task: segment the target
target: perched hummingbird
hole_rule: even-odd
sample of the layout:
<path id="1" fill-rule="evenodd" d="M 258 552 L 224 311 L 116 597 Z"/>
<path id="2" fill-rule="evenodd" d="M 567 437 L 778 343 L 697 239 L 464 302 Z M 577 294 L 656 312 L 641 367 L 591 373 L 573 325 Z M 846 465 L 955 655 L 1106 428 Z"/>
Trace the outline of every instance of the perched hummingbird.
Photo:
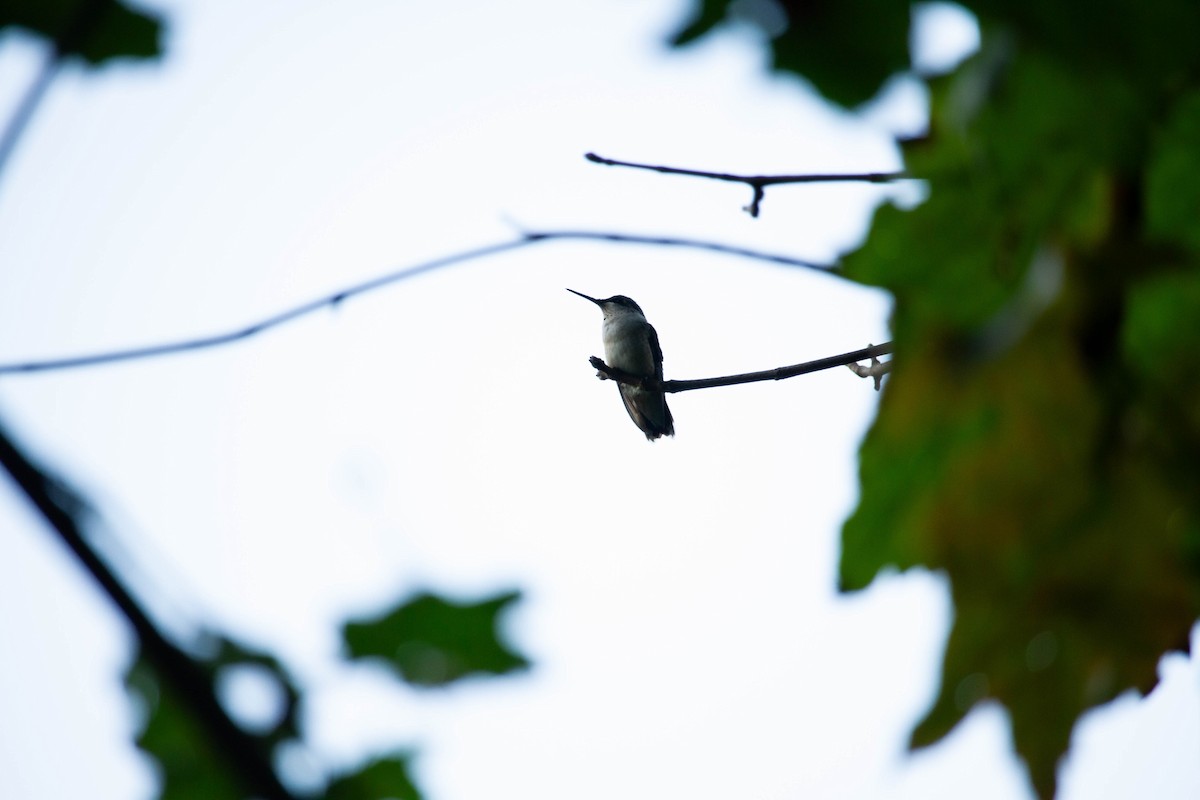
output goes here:
<path id="1" fill-rule="evenodd" d="M 640 307 L 631 298 L 621 295 L 599 300 L 568 288 L 567 290 L 596 304 L 603 312 L 602 334 L 606 364 L 634 376 L 653 377 L 661 384 L 663 377 L 663 357 L 656 331 L 646 319 Z M 673 419 L 661 389 L 653 390 L 618 382 L 618 388 L 627 411 L 634 422 L 651 441 L 665 435 L 674 436 Z"/>

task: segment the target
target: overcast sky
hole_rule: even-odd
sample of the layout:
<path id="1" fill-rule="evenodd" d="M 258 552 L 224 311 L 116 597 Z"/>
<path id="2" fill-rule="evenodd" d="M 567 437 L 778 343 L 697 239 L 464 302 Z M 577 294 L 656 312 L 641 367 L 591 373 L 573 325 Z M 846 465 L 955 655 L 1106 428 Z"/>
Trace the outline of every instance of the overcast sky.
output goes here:
<path id="1" fill-rule="evenodd" d="M 910 728 L 932 700 L 951 611 L 944 579 L 919 571 L 883 577 L 858 596 L 834 593 L 839 527 L 856 500 L 856 449 L 879 400 L 870 384 L 841 369 L 789 380 L 673 395 L 677 437 L 649 444 L 626 416 L 614 385 L 597 382 L 586 357 L 601 354 L 599 310 L 563 290 L 634 297 L 660 332 L 667 378 L 698 378 L 788 365 L 886 341 L 889 298 L 824 275 L 698 251 L 580 242 L 547 243 L 421 276 L 230 347 L 172 358 L 54 374 L 0 377 L 0 415 L 29 447 L 87 491 L 109 521 L 104 549 L 175 631 L 210 625 L 281 654 L 313 696 L 304 727 L 311 747 L 290 766 L 293 781 L 400 746 L 418 747 L 417 775 L 432 800 L 903 798 L 1028 798 L 1028 783 L 1012 754 L 1006 714 L 983 705 L 942 744 L 911 758 L 903 749 Z M 0 362 L 87 352 L 218 332 L 405 265 L 513 237 L 517 227 L 693 236 L 826 262 L 859 243 L 873 207 L 889 194 L 916 203 L 920 189 L 841 185 L 772 188 L 758 220 L 741 212 L 750 192 L 742 186 L 593 166 L 582 153 L 724 171 L 782 173 L 892 170 L 900 166 L 892 136 L 921 129 L 926 99 L 915 80 L 899 80 L 859 116 L 830 109 L 800 81 L 768 78 L 753 33 L 733 30 L 680 53 L 662 46 L 689 8 L 682 0 L 247 3 L 242 0 L 146 2 L 169 21 L 163 62 L 63 74 L 0 181 Z M 126 626 L 9 486 L 0 483 L 0 643 L 0 798 L 148 798 L 155 779 L 130 742 L 137 722 L 119 684 L 132 647 Z M 535 663 L 529 674 L 417 693 L 338 659 L 337 625 L 426 587 L 469 598 L 512 587 L 524 590 L 509 635 Z M 1062 799 L 1200 797 L 1200 665 L 1175 654 L 1162 662 L 1163 685 L 1145 702 L 1128 695 L 1084 718 L 1063 771 Z M 40 50 L 30 38 L 0 36 L 0 109 L 6 112 L 33 74 Z M 922 58 L 953 59 L 973 46 L 970 20 L 944 8 L 925 17 Z"/>

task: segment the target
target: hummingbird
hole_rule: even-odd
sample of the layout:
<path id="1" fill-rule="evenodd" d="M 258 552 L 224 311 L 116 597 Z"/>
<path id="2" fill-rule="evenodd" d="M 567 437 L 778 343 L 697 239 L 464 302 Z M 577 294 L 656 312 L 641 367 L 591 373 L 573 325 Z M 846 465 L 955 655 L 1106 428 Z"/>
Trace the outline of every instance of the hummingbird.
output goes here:
<path id="1" fill-rule="evenodd" d="M 602 335 L 606 362 L 609 366 L 635 376 L 654 378 L 660 385 L 663 378 L 663 357 L 657 333 L 635 301 L 623 295 L 597 299 L 570 289 L 566 290 L 597 304 L 603 313 Z M 673 420 L 662 389 L 648 389 L 624 383 L 617 384 L 626 409 L 633 421 L 651 442 L 664 435 L 674 436 Z"/>

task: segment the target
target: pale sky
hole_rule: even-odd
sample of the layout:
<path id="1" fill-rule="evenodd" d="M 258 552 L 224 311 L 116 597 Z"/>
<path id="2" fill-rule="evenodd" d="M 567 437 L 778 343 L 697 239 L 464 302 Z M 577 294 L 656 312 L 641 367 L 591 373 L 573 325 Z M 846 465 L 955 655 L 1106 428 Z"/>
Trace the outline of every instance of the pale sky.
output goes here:
<path id="1" fill-rule="evenodd" d="M 548 243 L 422 276 L 234 346 L 160 360 L 44 375 L 0 377 L 0 415 L 31 449 L 86 490 L 110 521 L 105 550 L 165 623 L 182 632 L 207 623 L 281 655 L 312 696 L 292 779 L 406 745 L 420 750 L 415 772 L 431 800 L 915 798 L 1029 798 L 1002 708 L 981 706 L 943 743 L 912 757 L 903 750 L 908 732 L 932 699 L 952 611 L 943 578 L 919 571 L 883 577 L 857 596 L 835 594 L 839 526 L 856 501 L 856 452 L 879 396 L 847 370 L 672 396 L 677 437 L 649 444 L 627 418 L 613 385 L 597 382 L 586 357 L 601 354 L 599 310 L 562 290 L 634 297 L 660 332 L 667 378 L 698 378 L 788 365 L 886 341 L 889 298 L 824 275 L 695 251 L 590 243 Z M 742 213 L 747 187 L 592 166 L 583 153 L 739 173 L 886 171 L 900 166 L 892 135 L 921 129 L 926 99 L 915 80 L 899 80 L 860 116 L 830 109 L 800 81 L 767 77 L 752 32 L 730 31 L 680 53 L 662 43 L 687 12 L 682 0 L 425 4 L 147 0 L 169 20 L 164 61 L 66 74 L 56 83 L 0 183 L 0 363 L 215 333 L 393 269 L 514 236 L 514 225 L 698 237 L 828 262 L 860 241 L 873 206 L 890 193 L 915 203 L 919 189 L 843 185 L 778 187 L 768 192 L 759 220 Z M 155 779 L 131 743 L 135 720 L 120 684 L 132 643 L 124 623 L 8 484 L 0 484 L 1 563 L 0 798 L 150 798 Z M 514 586 L 526 592 L 512 617 L 511 638 L 535 663 L 528 674 L 418 693 L 338 658 L 337 626 L 425 587 L 471 599 Z M 1162 661 L 1163 685 L 1144 702 L 1127 695 L 1084 718 L 1062 772 L 1061 799 L 1200 797 L 1200 665 L 1177 654 Z M 945 8 L 927 18 L 923 59 L 955 59 L 975 41 L 971 22 Z M 0 114 L 29 80 L 39 50 L 27 37 L 0 36 Z"/>

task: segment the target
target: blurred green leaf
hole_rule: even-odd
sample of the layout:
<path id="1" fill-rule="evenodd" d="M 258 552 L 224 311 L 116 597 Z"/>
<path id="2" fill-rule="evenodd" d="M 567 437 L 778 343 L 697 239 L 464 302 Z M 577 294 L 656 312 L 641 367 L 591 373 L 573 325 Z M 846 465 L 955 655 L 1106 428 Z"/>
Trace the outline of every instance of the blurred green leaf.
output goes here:
<path id="1" fill-rule="evenodd" d="M 192 656 L 194 664 L 206 678 L 210 698 L 180 697 L 172 681 L 165 680 L 145 658 L 139 655 L 126 674 L 125 683 L 128 692 L 145 715 L 144 726 L 135 743 L 156 763 L 161 783 L 159 800 L 210 800 L 214 798 L 237 798 L 249 796 L 244 778 L 240 774 L 229 749 L 245 746 L 255 750 L 267 761 L 275 745 L 300 738 L 296 723 L 299 691 L 282 665 L 271 655 L 253 650 L 221 637 L 207 637 L 200 642 L 201 655 Z M 214 741 L 210 729 L 202 725 L 197 715 L 206 713 L 206 700 L 218 698 L 216 683 L 222 671 L 242 666 L 252 666 L 262 670 L 277 683 L 281 691 L 283 706 L 276 720 L 262 730 L 248 733 L 245 742 Z"/>
<path id="2" fill-rule="evenodd" d="M 353 773 L 341 776 L 330 783 L 325 792 L 325 800 L 421 800 L 422 795 L 412 781 L 409 770 L 411 757 L 407 752 L 372 761 Z"/>
<path id="3" fill-rule="evenodd" d="M 219 751 L 220 743 L 213 742 L 194 716 L 191 704 L 177 694 L 168 682 L 164 682 L 148 662 L 139 657 L 126 674 L 125 682 L 127 690 L 145 715 L 145 725 L 136 740 L 137 745 L 155 762 L 160 783 L 158 800 L 212 800 L 216 798 L 239 798 L 247 796 L 243 783 Z"/>
<path id="4" fill-rule="evenodd" d="M 234 641 L 222 637 L 214 640 L 216 649 L 207 666 L 215 684 L 225 672 L 247 666 L 258 668 L 276 687 L 280 695 L 281 707 L 275 720 L 262 729 L 252 731 L 267 746 L 273 747 L 283 742 L 298 739 L 300 735 L 297 719 L 300 701 L 300 690 L 281 662 L 274 656 L 266 652 L 251 649 Z M 226 709 L 236 720 L 237 714 L 231 709 Z"/>
<path id="5" fill-rule="evenodd" d="M 1191 94 L 1179 102 L 1156 144 L 1147 173 L 1146 201 L 1149 232 L 1163 241 L 1176 243 L 1200 252 L 1200 91 Z"/>
<path id="6" fill-rule="evenodd" d="M 94 66 L 115 58 L 152 58 L 161 55 L 162 24 L 159 19 L 147 13 L 134 10 L 118 0 L 0 0 L 0 30 L 10 26 L 22 28 L 50 40 L 63 55 L 78 56 Z"/>
<path id="7" fill-rule="evenodd" d="M 769 38 L 767 45 L 773 69 L 805 77 L 828 99 L 844 106 L 856 106 L 872 98 L 889 77 L 909 67 L 908 41 L 911 4 L 897 0 L 787 0 L 750 2 L 733 0 L 695 0 L 696 9 L 691 20 L 670 40 L 675 47 L 691 43 L 736 18 L 760 27 Z M 781 32 L 774 30 L 774 19 L 780 11 L 787 19 Z"/>
<path id="8" fill-rule="evenodd" d="M 519 597 L 518 592 L 508 592 L 477 603 L 456 603 L 428 593 L 415 596 L 382 617 L 349 622 L 344 626 L 343 637 L 349 656 L 354 659 L 381 658 L 407 682 L 420 686 L 440 686 L 473 674 L 503 674 L 528 667 L 528 661 L 509 647 L 499 636 L 499 614 Z"/>
<path id="9" fill-rule="evenodd" d="M 772 42 L 773 68 L 805 77 L 829 100 L 847 107 L 857 106 L 873 98 L 890 76 L 908 69 L 910 62 L 908 49 L 910 16 L 910 3 L 897 0 L 782 0 L 789 22 L 787 29 Z"/>
<path id="10" fill-rule="evenodd" d="M 1185 398 L 1189 393 L 1186 389 L 1195 386 L 1199 379 L 1200 354 L 1194 346 L 1194 337 L 1188 335 L 1190 327 L 1200 319 L 1200 274 L 1193 271 L 1166 275 L 1138 287 L 1131 299 L 1127 321 L 1123 331 L 1126 353 L 1144 375 L 1165 390 L 1173 391 L 1175 386 L 1186 387 L 1177 394 Z"/>
<path id="11" fill-rule="evenodd" d="M 689 44 L 707 34 L 724 21 L 727 12 L 728 0 L 695 0 L 696 9 L 692 18 L 670 40 L 671 45 L 677 47 Z"/>
<path id="12" fill-rule="evenodd" d="M 1193 19 L 1199 5 L 1162 0 L 1129 11 L 1081 15 L 1067 3 L 981 2 L 984 47 L 952 75 L 931 82 L 931 130 L 904 147 L 908 170 L 929 181 L 929 199 L 911 211 L 882 206 L 862 249 L 844 259 L 844 275 L 894 292 L 896 364 L 860 456 L 861 501 L 844 528 L 840 585 L 861 590 L 885 569 L 923 567 L 947 573 L 957 613 L 944 656 L 941 691 L 911 736 L 914 748 L 940 740 L 982 699 L 999 700 L 1010 712 L 1014 741 L 1041 798 L 1055 794 L 1057 766 L 1081 713 L 1130 689 L 1145 693 L 1155 685 L 1161 655 L 1188 646 L 1189 632 L 1200 615 L 1200 274 L 1200 62 L 1192 45 L 1183 54 L 1150 52 L 1181 36 L 1170 24 Z"/>
<path id="13" fill-rule="evenodd" d="M 1123 74 L 1149 89 L 1172 88 L 1171 84 L 1194 75 L 1200 52 L 1195 46 L 1196 33 L 1200 28 L 1200 4 L 1192 0 L 1145 0 L 1133 4 L 1124 0 L 1090 0 L 1086 5 L 1070 0 L 966 0 L 961 4 L 978 16 L 985 30 L 1007 29 L 1016 32 L 1026 48 L 1055 54 L 1063 63 L 1075 65 L 1083 75 L 1106 77 L 1115 74 Z"/>

